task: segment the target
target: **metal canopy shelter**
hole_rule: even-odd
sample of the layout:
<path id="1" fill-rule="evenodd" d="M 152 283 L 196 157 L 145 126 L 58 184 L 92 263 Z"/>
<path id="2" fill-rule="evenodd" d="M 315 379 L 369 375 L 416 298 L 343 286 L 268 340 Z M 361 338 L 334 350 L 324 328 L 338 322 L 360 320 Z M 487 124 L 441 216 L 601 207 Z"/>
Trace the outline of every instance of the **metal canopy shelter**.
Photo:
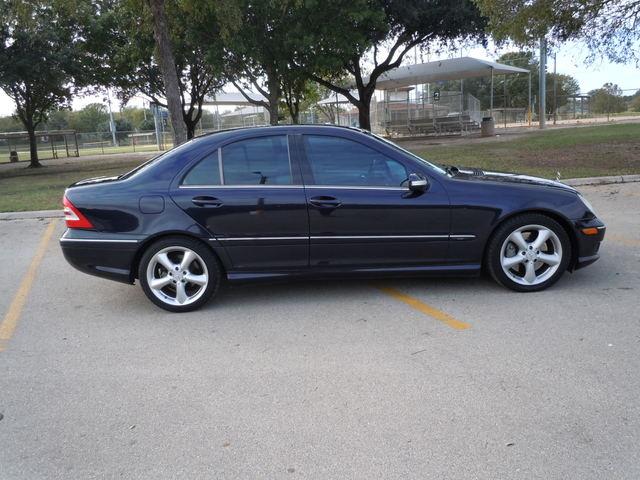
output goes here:
<path id="1" fill-rule="evenodd" d="M 221 117 L 218 106 L 242 106 L 246 107 L 238 111 L 230 112 L 222 115 L 222 116 L 241 115 L 244 126 L 244 118 L 246 113 L 250 111 L 252 115 L 256 115 L 260 112 L 263 112 L 268 115 L 264 108 L 248 101 L 246 97 L 241 92 L 219 92 L 207 97 L 203 103 L 203 105 L 211 105 L 216 107 L 216 113 L 218 121 L 218 129 L 221 129 L 220 120 Z M 261 101 L 268 101 L 266 97 L 259 93 L 248 91 L 250 92 L 245 92 L 248 97 L 256 102 Z"/>
<path id="2" fill-rule="evenodd" d="M 525 73 L 529 75 L 529 112 L 531 112 L 531 74 L 529 70 L 486 60 L 469 57 L 461 57 L 399 67 L 382 74 L 376 82 L 376 89 L 387 90 L 414 85 L 434 82 L 487 76 L 491 76 L 490 109 L 490 116 L 493 116 L 493 79 L 496 74 L 504 75 Z"/>
<path id="3" fill-rule="evenodd" d="M 421 64 L 402 66 L 382 74 L 376 82 L 376 89 L 385 90 L 433 82 L 486 76 L 494 74 L 502 74 L 531 73 L 526 69 L 470 57 L 457 58 L 435 61 Z"/>
<path id="4" fill-rule="evenodd" d="M 240 92 L 228 92 L 230 93 L 221 92 L 212 95 L 204 101 L 204 105 L 226 106 L 253 105 L 252 103 L 248 101 Z M 267 101 L 266 97 L 258 93 L 252 92 L 246 92 L 247 96 L 253 100 L 258 101 Z"/>

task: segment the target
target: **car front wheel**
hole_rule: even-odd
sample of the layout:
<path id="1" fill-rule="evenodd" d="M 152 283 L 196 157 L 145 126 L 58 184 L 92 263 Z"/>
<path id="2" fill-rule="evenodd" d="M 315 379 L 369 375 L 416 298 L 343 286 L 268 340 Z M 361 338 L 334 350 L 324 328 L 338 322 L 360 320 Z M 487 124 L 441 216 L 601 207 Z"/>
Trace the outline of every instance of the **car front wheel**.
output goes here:
<path id="1" fill-rule="evenodd" d="M 139 266 L 139 278 L 144 292 L 151 301 L 163 309 L 174 312 L 182 312 L 191 311 L 199 308 L 205 303 L 217 292 L 220 281 L 221 272 L 216 258 L 207 246 L 194 239 L 179 237 L 171 237 L 154 242 L 144 253 Z"/>
<path id="2" fill-rule="evenodd" d="M 549 287 L 559 279 L 567 268 L 571 257 L 571 244 L 567 232 L 558 222 L 551 218 L 540 214 L 527 214 L 515 217 L 507 221 L 495 232 L 488 247 L 486 261 L 490 273 L 497 282 L 511 289 L 523 292 L 538 291 Z"/>

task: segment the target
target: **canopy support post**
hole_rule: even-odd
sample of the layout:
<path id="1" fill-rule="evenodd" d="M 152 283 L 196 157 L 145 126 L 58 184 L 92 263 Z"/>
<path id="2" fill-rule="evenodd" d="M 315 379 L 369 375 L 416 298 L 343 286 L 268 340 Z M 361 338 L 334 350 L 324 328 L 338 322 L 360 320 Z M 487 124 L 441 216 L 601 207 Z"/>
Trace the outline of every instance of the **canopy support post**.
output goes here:
<path id="1" fill-rule="evenodd" d="M 507 126 L 507 119 L 506 115 L 507 111 L 507 76 L 505 73 L 504 77 L 503 94 L 504 99 L 503 102 L 504 108 L 503 113 L 504 127 L 506 130 Z"/>
<path id="2" fill-rule="evenodd" d="M 528 80 L 528 124 L 530 128 L 532 124 L 532 105 L 531 101 L 532 97 L 532 86 L 531 75 L 531 71 L 529 71 Z"/>
<path id="3" fill-rule="evenodd" d="M 463 134 L 463 122 L 464 100 L 464 89 L 463 85 L 464 79 L 460 78 L 460 102 L 459 115 L 459 119 L 461 135 Z"/>
<path id="4" fill-rule="evenodd" d="M 490 95 L 490 106 L 489 117 L 493 117 L 494 96 L 493 92 L 494 88 L 494 71 L 493 67 L 490 67 L 491 73 L 491 83 L 490 90 L 491 88 Z"/>

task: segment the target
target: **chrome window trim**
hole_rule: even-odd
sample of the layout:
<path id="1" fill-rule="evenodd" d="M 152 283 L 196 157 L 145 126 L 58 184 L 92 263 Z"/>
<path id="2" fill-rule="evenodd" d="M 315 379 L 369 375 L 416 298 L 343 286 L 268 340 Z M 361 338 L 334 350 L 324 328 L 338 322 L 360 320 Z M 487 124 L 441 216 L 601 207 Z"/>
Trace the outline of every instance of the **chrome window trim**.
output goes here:
<path id="1" fill-rule="evenodd" d="M 360 186 L 339 186 L 329 185 L 325 186 L 321 185 L 270 185 L 267 184 L 263 185 L 258 184 L 246 185 L 228 185 L 206 184 L 201 185 L 179 185 L 178 189 L 209 188 L 223 188 L 227 189 L 234 188 L 289 188 L 324 189 L 355 190 L 375 190 L 398 191 L 409 191 L 409 189 L 405 187 L 382 187 Z"/>
<path id="2" fill-rule="evenodd" d="M 329 189 L 352 190 L 378 190 L 401 191 L 409 191 L 409 187 L 398 187 L 376 186 L 355 186 L 333 185 L 319 185 L 315 184 L 313 185 L 305 185 L 305 188 L 310 189 Z"/>
<path id="3" fill-rule="evenodd" d="M 138 240 L 128 239 L 98 239 L 76 238 L 69 238 L 64 237 L 60 238 L 60 242 L 91 242 L 114 243 L 138 243 Z"/>
<path id="4" fill-rule="evenodd" d="M 245 185 L 204 185 L 179 185 L 178 189 L 211 188 L 233 189 L 236 188 L 242 189 L 259 188 L 267 188 L 272 189 L 276 188 L 285 189 L 289 189 L 294 188 L 301 189 L 306 188 L 302 185 L 263 185 L 259 184 Z"/>

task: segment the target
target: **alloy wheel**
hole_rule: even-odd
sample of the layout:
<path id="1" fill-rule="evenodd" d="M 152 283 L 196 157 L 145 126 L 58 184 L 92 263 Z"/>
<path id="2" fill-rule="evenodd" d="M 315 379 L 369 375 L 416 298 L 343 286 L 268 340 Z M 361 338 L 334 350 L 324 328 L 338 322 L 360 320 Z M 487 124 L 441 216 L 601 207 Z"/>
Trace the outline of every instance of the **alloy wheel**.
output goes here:
<path id="1" fill-rule="evenodd" d="M 205 293 L 209 280 L 209 274 L 205 262 L 196 252 L 188 248 L 180 246 L 166 247 L 156 253 L 148 263 L 146 275 L 149 288 L 153 295 L 166 304 L 177 306 L 186 306 L 195 302 Z"/>
<path id="2" fill-rule="evenodd" d="M 563 254 L 561 241 L 554 231 L 547 227 L 540 225 L 527 225 L 515 229 L 503 242 L 500 252 L 500 264 L 505 274 L 512 280 L 520 285 L 531 286 L 541 284 L 553 276 L 560 266 Z"/>

